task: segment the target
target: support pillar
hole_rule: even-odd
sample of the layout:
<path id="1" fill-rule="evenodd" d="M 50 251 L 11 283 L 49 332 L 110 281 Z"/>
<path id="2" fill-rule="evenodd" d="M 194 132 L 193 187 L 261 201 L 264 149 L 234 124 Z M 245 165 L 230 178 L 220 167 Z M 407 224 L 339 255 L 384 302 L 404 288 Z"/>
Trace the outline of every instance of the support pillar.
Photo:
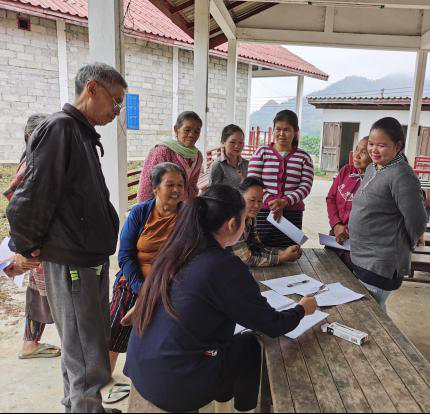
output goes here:
<path id="1" fill-rule="evenodd" d="M 406 147 L 406 154 L 410 163 L 413 165 L 417 154 L 417 150 L 419 130 L 423 95 L 424 91 L 424 87 L 428 52 L 420 49 L 417 54 L 415 73 L 414 90 L 411 103 L 409 123 Z"/>
<path id="2" fill-rule="evenodd" d="M 303 109 L 304 93 L 304 76 L 298 76 L 297 79 L 297 84 L 296 105 L 296 113 L 298 117 L 299 123 L 299 128 L 301 128 L 302 124 Z"/>
<path id="3" fill-rule="evenodd" d="M 123 0 L 92 0 L 88 2 L 89 16 L 89 27 L 90 61 L 95 62 L 102 62 L 112 66 L 124 75 L 125 71 L 124 44 L 123 40 L 122 23 L 124 19 Z M 127 139 L 125 129 L 125 114 L 123 114 L 107 126 L 98 128 L 105 148 L 105 155 L 102 159 L 102 166 L 110 193 L 111 200 L 119 215 L 122 223 L 124 222 L 128 206 L 127 165 Z"/>
<path id="4" fill-rule="evenodd" d="M 250 64 L 248 70 L 248 90 L 247 103 L 246 124 L 246 140 L 249 140 L 251 129 L 251 118 L 252 90 L 253 70 L 253 66 L 254 65 Z"/>
<path id="5" fill-rule="evenodd" d="M 200 0 L 195 2 L 195 18 L 194 41 L 194 110 L 201 118 L 203 122 L 203 126 L 200 138 L 197 144 L 198 148 L 202 153 L 205 161 L 208 148 L 207 125 L 208 101 L 208 77 L 209 55 L 209 38 L 210 4 L 210 0 Z M 206 168 L 206 162 L 204 162 L 204 168 Z"/>
<path id="6" fill-rule="evenodd" d="M 227 74 L 227 98 L 225 124 L 234 124 L 236 121 L 236 105 L 237 83 L 238 52 L 238 43 L 236 39 L 229 39 L 228 44 L 228 51 Z"/>
<path id="7" fill-rule="evenodd" d="M 61 20 L 56 20 L 57 32 L 58 57 L 59 77 L 60 99 L 60 104 L 61 108 L 67 103 L 69 102 L 68 79 L 68 71 L 67 50 L 66 27 L 66 23 Z"/>

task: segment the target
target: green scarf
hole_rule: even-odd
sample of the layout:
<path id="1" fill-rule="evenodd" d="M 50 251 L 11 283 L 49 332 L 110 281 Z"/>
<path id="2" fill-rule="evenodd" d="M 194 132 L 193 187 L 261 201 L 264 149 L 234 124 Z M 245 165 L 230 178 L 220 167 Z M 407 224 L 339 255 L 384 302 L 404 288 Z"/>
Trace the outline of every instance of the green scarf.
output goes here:
<path id="1" fill-rule="evenodd" d="M 190 148 L 187 147 L 175 140 L 171 140 L 165 142 L 161 145 L 166 147 L 185 158 L 186 159 L 195 159 L 197 156 L 199 151 L 196 147 Z"/>

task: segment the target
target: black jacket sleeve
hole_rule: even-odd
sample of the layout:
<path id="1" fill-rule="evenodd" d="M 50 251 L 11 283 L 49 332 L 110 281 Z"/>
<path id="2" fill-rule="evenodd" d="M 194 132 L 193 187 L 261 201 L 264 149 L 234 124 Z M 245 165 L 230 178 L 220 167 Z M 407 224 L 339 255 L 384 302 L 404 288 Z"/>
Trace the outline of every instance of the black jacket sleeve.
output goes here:
<path id="1" fill-rule="evenodd" d="M 24 179 L 16 191 L 8 207 L 6 212 L 10 225 L 10 233 L 17 252 L 29 257 L 33 251 L 42 247 L 44 238 L 48 231 L 50 224 L 65 188 L 66 174 L 74 134 L 72 123 L 66 119 L 57 119 L 52 121 L 46 121 L 36 130 L 28 144 L 27 151 L 27 167 Z"/>
<path id="2" fill-rule="evenodd" d="M 246 265 L 242 263 L 240 259 L 232 256 L 225 269 L 216 276 L 211 282 L 211 287 L 217 306 L 221 309 L 233 320 L 245 328 L 260 332 L 274 338 L 284 335 L 296 329 L 305 315 L 303 307 L 299 305 L 293 309 L 281 312 L 277 311 L 270 306 L 266 298 L 262 296 L 258 284 L 253 277 Z"/>

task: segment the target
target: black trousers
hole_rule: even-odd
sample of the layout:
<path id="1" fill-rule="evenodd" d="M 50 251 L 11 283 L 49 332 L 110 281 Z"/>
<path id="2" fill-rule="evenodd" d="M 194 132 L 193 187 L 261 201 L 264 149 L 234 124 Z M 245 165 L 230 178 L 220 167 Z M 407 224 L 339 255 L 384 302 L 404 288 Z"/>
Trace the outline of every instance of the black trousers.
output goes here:
<path id="1" fill-rule="evenodd" d="M 217 394 L 216 401 L 221 402 L 227 402 L 234 398 L 235 404 L 235 409 L 242 412 L 254 410 L 257 406 L 261 379 L 262 359 L 262 352 L 261 347 L 256 337 L 252 334 L 236 335 L 229 348 L 224 351 L 224 364 L 220 382 L 217 388 Z"/>

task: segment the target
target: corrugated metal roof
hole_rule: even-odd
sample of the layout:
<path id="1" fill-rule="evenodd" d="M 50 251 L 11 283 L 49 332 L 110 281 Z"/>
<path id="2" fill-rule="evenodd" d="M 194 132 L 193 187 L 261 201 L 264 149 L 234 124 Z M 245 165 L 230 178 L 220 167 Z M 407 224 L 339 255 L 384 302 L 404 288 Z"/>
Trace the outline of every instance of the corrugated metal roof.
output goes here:
<path id="1" fill-rule="evenodd" d="M 127 32 L 132 35 L 146 34 L 157 38 L 191 46 L 193 42 L 192 38 L 161 11 L 148 0 L 124 0 L 124 7 L 127 12 L 125 23 Z M 239 57 L 257 65 L 266 66 L 289 72 L 327 80 L 328 75 L 304 60 L 280 46 L 268 45 L 253 45 L 241 44 L 239 50 Z M 0 0 L 0 6 L 13 6 L 17 9 L 30 13 L 40 10 L 46 15 L 56 17 L 61 15 L 65 18 L 69 17 L 86 20 L 88 16 L 88 5 L 87 0 Z M 237 6 L 230 9 L 232 14 L 245 15 L 258 9 L 259 3 L 252 3 L 246 6 L 246 2 L 237 2 Z M 183 19 L 191 21 L 194 17 L 194 8 L 192 4 L 180 12 Z M 173 7 L 190 4 L 187 0 L 170 1 Z M 227 45 L 222 45 L 215 48 L 216 53 L 227 54 Z"/>
<path id="2" fill-rule="evenodd" d="M 384 105 L 389 106 L 393 105 L 400 106 L 410 106 L 411 102 L 411 97 L 384 97 L 370 96 L 366 97 L 362 96 L 341 96 L 335 97 L 313 96 L 307 98 L 308 103 L 316 106 L 321 105 L 327 106 L 331 105 L 335 106 L 336 105 L 365 106 L 382 106 Z M 424 97 L 422 101 L 423 105 L 430 105 L 430 97 Z"/>

